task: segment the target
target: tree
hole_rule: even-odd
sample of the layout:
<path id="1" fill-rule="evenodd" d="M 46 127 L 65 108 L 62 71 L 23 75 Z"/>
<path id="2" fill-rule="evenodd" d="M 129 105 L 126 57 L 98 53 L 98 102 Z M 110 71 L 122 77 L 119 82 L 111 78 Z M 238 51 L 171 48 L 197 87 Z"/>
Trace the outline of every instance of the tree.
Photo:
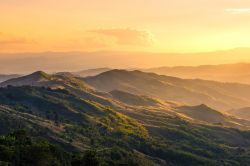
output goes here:
<path id="1" fill-rule="evenodd" d="M 89 150 L 85 152 L 84 155 L 80 158 L 75 159 L 72 163 L 72 166 L 98 166 L 102 165 L 99 163 L 101 163 L 98 157 L 97 158 L 97 154 L 96 151 L 90 150 Z"/>

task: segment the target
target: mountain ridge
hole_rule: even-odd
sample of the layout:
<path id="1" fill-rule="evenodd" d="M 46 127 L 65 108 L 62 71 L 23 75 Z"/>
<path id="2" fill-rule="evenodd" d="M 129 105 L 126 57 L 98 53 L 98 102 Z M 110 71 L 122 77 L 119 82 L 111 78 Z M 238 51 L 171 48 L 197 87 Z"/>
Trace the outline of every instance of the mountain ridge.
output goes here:
<path id="1" fill-rule="evenodd" d="M 8 80 L 14 78 L 20 77 L 22 75 L 14 74 L 0 74 L 0 83 Z"/>
<path id="2" fill-rule="evenodd" d="M 238 108 L 250 105 L 250 101 L 248 101 L 250 91 L 250 87 L 249 85 L 234 83 L 223 83 L 214 81 L 210 81 L 198 79 L 183 79 L 175 77 L 168 76 L 158 75 L 154 73 L 147 73 L 139 71 L 111 70 L 112 71 L 105 72 L 93 77 L 88 77 L 81 79 L 86 82 L 86 83 L 100 91 L 108 92 L 114 90 L 119 90 L 132 93 L 158 98 L 163 100 L 176 101 L 185 104 L 189 105 L 193 105 L 206 104 L 217 109 L 227 110 L 231 108 Z"/>
<path id="3" fill-rule="evenodd" d="M 62 74 L 50 75 L 46 73 L 41 71 L 37 71 L 29 75 L 15 79 L 12 79 L 1 84 L 0 86 L 5 87 L 8 85 L 19 87 L 24 86 L 28 86 L 43 87 L 55 89 L 64 89 L 86 100 L 93 101 L 107 106 L 111 106 L 120 109 L 125 109 L 129 108 L 133 110 L 133 109 L 141 107 L 140 109 L 149 108 L 156 111 L 163 110 L 169 114 L 176 116 L 180 113 L 188 118 L 192 118 L 199 121 L 206 122 L 206 119 L 194 116 L 194 114 L 188 114 L 181 109 L 181 105 L 185 111 L 189 111 L 192 107 L 193 108 L 203 111 L 203 112 L 209 109 L 209 113 L 214 112 L 219 113 L 216 115 L 222 117 L 218 123 L 229 124 L 229 126 L 242 128 L 242 125 L 234 125 L 230 123 L 225 120 L 226 119 L 233 121 L 239 121 L 235 119 L 223 117 L 227 116 L 218 112 L 210 108 L 204 104 L 197 106 L 187 106 L 187 104 L 178 103 L 176 100 L 165 100 L 158 98 L 145 94 L 137 94 L 136 91 L 129 92 L 116 89 L 102 93 L 92 89 L 90 85 L 81 80 L 81 78 L 74 77 L 74 75 Z M 170 77 L 160 76 L 156 74 L 150 74 L 139 71 L 113 70 L 102 73 L 96 78 L 110 73 L 113 77 L 117 78 L 121 77 L 123 79 L 128 80 L 132 73 L 133 79 L 132 77 L 133 82 L 142 75 L 146 79 L 145 84 L 148 80 L 151 83 L 158 79 L 158 77 L 166 79 L 173 82 L 170 84 L 178 83 L 181 79 L 174 77 Z M 109 84 L 116 81 L 111 78 L 107 77 Z M 165 85 L 165 83 L 157 82 L 157 87 L 159 83 L 160 84 Z M 247 122 L 242 121 L 242 123 L 245 123 L 247 129 Z M 153 77 L 153 80 L 150 76 L 148 79 L 148 75 Z M 208 121 L 212 124 L 211 120 Z M 87 79 L 92 77 L 86 77 Z M 100 81 L 102 84 L 104 82 Z"/>
<path id="4" fill-rule="evenodd" d="M 250 72 L 247 71 L 250 67 L 250 63 L 233 63 L 235 64 L 230 64 L 210 65 L 190 66 L 183 66 L 165 67 L 161 67 L 142 70 L 142 71 L 149 72 L 153 72 L 159 74 L 171 76 L 174 76 L 189 79 L 198 79 L 196 78 L 202 79 L 218 81 L 223 82 L 232 82 L 239 83 L 250 84 L 250 78 L 249 80 Z"/>

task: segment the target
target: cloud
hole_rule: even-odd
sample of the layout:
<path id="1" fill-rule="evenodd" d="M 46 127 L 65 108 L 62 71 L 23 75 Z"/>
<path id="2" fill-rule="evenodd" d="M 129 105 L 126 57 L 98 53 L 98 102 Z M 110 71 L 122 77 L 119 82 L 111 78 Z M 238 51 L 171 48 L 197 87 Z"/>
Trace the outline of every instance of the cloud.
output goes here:
<path id="1" fill-rule="evenodd" d="M 229 9 L 225 9 L 224 11 L 230 13 L 241 14 L 246 13 L 250 13 L 250 8 L 227 8 Z"/>
<path id="2" fill-rule="evenodd" d="M 107 37 L 110 37 L 115 39 L 116 44 L 123 45 L 132 45 L 147 46 L 152 45 L 154 42 L 153 35 L 147 31 L 143 30 L 139 30 L 127 28 L 116 28 L 112 29 L 100 29 L 87 31 L 89 32 L 103 35 Z"/>

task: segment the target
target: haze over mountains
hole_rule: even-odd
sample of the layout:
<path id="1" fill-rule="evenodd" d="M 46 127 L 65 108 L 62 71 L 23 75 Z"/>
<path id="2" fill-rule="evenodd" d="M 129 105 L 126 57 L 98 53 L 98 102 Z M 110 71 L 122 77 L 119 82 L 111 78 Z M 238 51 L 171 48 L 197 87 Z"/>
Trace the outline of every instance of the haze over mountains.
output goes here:
<path id="1" fill-rule="evenodd" d="M 73 74 L 80 77 L 94 76 L 113 69 L 109 68 L 97 68 L 95 69 L 89 69 L 76 72 L 71 73 Z"/>
<path id="2" fill-rule="evenodd" d="M 250 62 L 250 58 L 248 58 L 250 53 L 250 48 L 239 48 L 235 49 L 210 52 L 192 53 L 159 53 L 137 52 L 106 51 L 86 52 L 46 52 L 36 53 L 38 52 L 30 53 L 0 53 L 0 69 L 1 73 L 8 74 L 16 73 L 21 74 L 25 74 L 30 73 L 34 71 L 41 70 L 51 73 L 61 71 L 78 71 L 85 70 L 93 68 L 101 68 L 106 67 L 116 69 L 120 69 L 135 68 L 139 69 L 152 68 L 160 66 L 195 66 L 203 64 L 205 65 L 210 64 L 230 64 L 238 62 Z"/>
<path id="3" fill-rule="evenodd" d="M 250 105 L 249 99 L 250 95 L 250 86 L 248 85 L 233 83 L 223 83 L 219 82 L 194 79 L 181 79 L 176 77 L 172 77 L 159 75 L 152 73 L 146 73 L 139 71 L 113 70 L 91 77 L 87 77 L 83 79 L 86 83 L 90 85 L 100 91 L 109 92 L 115 90 L 115 89 L 138 94 L 155 97 L 160 99 L 180 102 L 185 104 L 192 105 L 206 104 L 214 108 L 219 109 L 226 110 L 234 108 L 238 108 Z"/>
<path id="4" fill-rule="evenodd" d="M 224 82 L 235 82 L 239 83 L 250 84 L 250 63 L 235 63 L 237 64 L 232 64 L 212 65 L 192 66 L 186 66 L 166 67 L 162 67 L 149 69 L 143 71 L 151 72 L 163 75 L 180 77 L 181 78 L 186 78 L 193 79 L 200 78 L 198 79 L 214 80 Z"/>
<path id="5" fill-rule="evenodd" d="M 177 91 L 179 86 L 180 91 L 188 87 L 180 87 L 187 83 L 184 81 L 192 81 L 193 85 L 196 81 L 200 84 L 205 84 L 203 88 L 208 88 L 205 86 L 211 86 L 212 84 L 215 89 L 217 84 L 221 86 L 221 83 L 207 81 L 195 80 L 184 80 L 179 78 L 159 76 L 155 74 L 150 74 L 137 71 L 112 70 L 96 76 L 83 78 L 78 78 L 73 75 L 64 75 L 66 74 L 58 75 L 50 75 L 44 72 L 40 71 L 31 74 L 26 76 L 11 79 L 0 84 L 1 87 L 14 86 L 26 86 L 49 87 L 55 89 L 67 89 L 76 94 L 89 99 L 97 100 L 98 102 L 103 102 L 97 99 L 98 97 L 103 99 L 105 102 L 105 98 L 112 98 L 123 103 L 133 106 L 158 107 L 171 108 L 177 108 L 177 110 L 183 110 L 181 106 L 184 104 L 193 105 L 198 105 L 201 100 L 194 101 L 195 97 L 191 92 L 184 94 L 188 96 L 179 98 L 173 93 L 169 93 L 172 91 Z M 234 84 L 228 84 L 229 88 L 231 86 L 232 90 L 235 86 L 243 86 L 239 88 L 245 88 L 244 91 L 249 90 L 249 86 L 245 86 Z M 167 86 L 165 87 L 158 86 L 159 82 L 153 83 L 157 80 L 163 83 L 164 78 Z M 209 108 L 205 106 L 194 110 L 203 110 L 202 113 Z M 102 84 L 98 85 L 93 83 L 93 80 L 97 81 L 96 78 Z M 106 84 L 106 80 L 110 81 L 114 84 Z M 210 105 L 208 101 L 204 100 L 203 103 Z M 189 107 L 184 107 L 183 106 L 184 110 L 189 110 Z M 186 101 L 188 97 L 193 103 Z M 144 89 L 148 88 L 147 92 L 143 93 Z M 129 79 L 137 80 L 132 83 Z M 141 80 L 144 84 L 144 87 L 140 83 Z M 165 92 L 160 88 L 166 88 Z M 216 94 L 210 98 L 216 98 Z M 98 90 L 96 91 L 90 87 L 93 87 Z M 131 87 L 139 89 L 136 91 Z M 166 98 L 164 98 L 164 94 L 166 91 Z M 198 90 L 201 87 L 195 86 Z M 151 89 L 151 87 L 155 92 L 154 94 Z M 98 92 L 98 91 L 103 91 L 107 93 Z M 108 89 L 104 91 L 103 87 Z M 212 89 L 209 93 L 212 95 Z M 182 112 L 182 113 L 187 115 L 186 112 Z M 142 89 L 136 86 L 134 85 L 140 86 Z M 209 112 L 213 112 L 211 108 Z M 193 88 L 192 92 L 196 91 Z M 160 90 L 164 93 L 159 93 Z M 120 78 L 116 76 L 119 74 Z M 105 104 L 109 103 L 108 100 Z M 116 82 L 120 80 L 120 83 Z M 171 97 L 171 100 L 167 99 Z M 126 85 L 124 87 L 121 85 Z M 191 115 L 198 114 L 195 113 Z M 100 78 L 104 78 L 100 80 Z"/>
<path id="6" fill-rule="evenodd" d="M 169 77 L 137 71 L 115 70 L 111 70 L 95 76 L 91 76 L 84 78 L 77 77 L 73 75 L 63 73 L 54 75 L 50 75 L 41 71 L 36 72 L 26 76 L 11 79 L 4 82 L 0 83 L 0 87 L 15 86 L 26 86 L 49 87 L 55 89 L 66 89 L 77 95 L 89 100 L 93 100 L 106 105 L 121 104 L 129 105 L 135 107 L 149 107 L 169 110 L 173 109 L 189 118 L 205 122 L 226 124 L 235 123 L 233 126 L 237 126 L 238 123 L 232 121 L 239 121 L 208 107 L 211 106 L 221 111 L 232 109 L 237 109 L 249 105 L 249 100 L 243 100 L 243 96 L 248 97 L 250 89 L 250 86 L 246 85 L 214 82 L 199 80 L 186 80 L 174 77 Z M 190 107 L 186 105 L 201 105 L 196 107 Z M 245 94 L 238 95 L 241 90 Z M 223 123 L 231 118 L 230 122 Z M 113 100 L 117 101 L 112 104 Z M 245 127 L 247 126 L 248 122 L 246 122 Z M 207 104 L 208 106 L 202 105 Z"/>
<path id="7" fill-rule="evenodd" d="M 183 79 L 174 77 L 159 75 L 152 73 L 147 73 L 139 71 L 113 70 L 104 68 L 104 69 L 87 70 L 84 75 L 94 75 L 94 76 L 82 77 L 69 73 L 59 73 L 55 75 L 50 75 L 41 71 L 22 77 L 10 79 L 7 81 L 0 83 L 0 86 L 5 87 L 8 85 L 19 86 L 29 85 L 34 86 L 40 86 L 61 87 L 63 83 L 67 80 L 68 86 L 73 86 L 78 85 L 80 88 L 84 86 L 84 88 L 89 87 L 89 89 L 92 87 L 99 91 L 107 93 L 111 92 L 112 95 L 119 96 L 122 101 L 123 97 L 129 95 L 128 93 L 147 96 L 158 99 L 169 101 L 177 102 L 188 105 L 195 105 L 206 104 L 211 107 L 223 111 L 234 109 L 237 109 L 250 106 L 250 85 L 233 83 L 226 83 L 196 79 Z M 140 102 L 144 100 L 150 104 L 150 101 L 145 98 Z M 95 76 L 95 75 L 103 71 L 107 71 Z M 89 71 L 94 71 L 94 73 L 89 73 Z M 132 98 L 137 96 L 129 96 Z"/>
<path id="8" fill-rule="evenodd" d="M 2 74 L 0 74 L 0 82 L 3 82 L 12 78 L 16 78 L 21 76 L 22 75 L 12 74 L 8 75 Z"/>

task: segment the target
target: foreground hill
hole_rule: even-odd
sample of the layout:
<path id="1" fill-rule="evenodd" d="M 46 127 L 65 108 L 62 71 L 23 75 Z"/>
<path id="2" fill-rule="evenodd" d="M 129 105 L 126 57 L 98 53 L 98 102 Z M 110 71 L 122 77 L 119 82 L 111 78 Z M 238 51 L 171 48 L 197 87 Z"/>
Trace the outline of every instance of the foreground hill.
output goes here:
<path id="1" fill-rule="evenodd" d="M 66 90 L 55 90 L 48 88 L 31 87 L 25 86 L 23 87 L 15 87 L 1 88 L 0 91 L 0 127 L 0 134 L 6 134 L 17 129 L 24 129 L 31 134 L 40 136 L 48 140 L 52 143 L 61 146 L 68 152 L 77 151 L 79 152 L 96 147 L 100 150 L 108 152 L 117 146 L 123 140 L 127 140 L 131 150 L 124 151 L 127 155 L 132 153 L 133 146 L 137 144 L 137 141 L 148 139 L 148 133 L 146 129 L 136 121 L 117 112 L 112 109 L 97 103 L 82 99 L 72 94 Z M 115 159 L 105 162 L 114 162 L 110 165 L 115 165 Z M 135 152 L 134 156 L 139 156 Z M 118 160 L 122 163 L 122 158 Z"/>
<path id="2" fill-rule="evenodd" d="M 20 128 L 26 130 L 30 135 L 42 137 L 50 142 L 50 143 L 61 147 L 70 154 L 81 153 L 89 149 L 94 149 L 104 165 L 146 165 L 163 165 L 183 166 L 181 165 L 194 166 L 206 165 L 217 166 L 225 165 L 234 166 L 247 166 L 249 162 L 250 136 L 249 132 L 224 127 L 190 122 L 178 116 L 175 116 L 166 112 L 133 108 L 117 110 L 103 105 L 94 101 L 85 100 L 73 94 L 66 90 L 37 87 L 22 86 L 20 87 L 12 87 L 0 88 L 0 133 L 5 135 L 10 132 Z M 7 148 L 12 148 L 16 155 L 14 145 L 7 142 L 9 138 L 15 141 L 16 137 L 0 136 L 0 148 L 5 148 L 5 151 L 1 151 L 0 160 L 6 163 L 12 163 L 11 153 L 7 153 Z M 26 149 L 29 147 L 33 147 L 36 143 L 21 146 L 21 153 L 29 154 L 29 158 L 26 158 L 27 165 L 32 165 L 30 159 L 37 153 L 32 154 L 32 149 Z M 64 160 L 53 152 L 48 150 L 47 153 L 54 157 L 56 161 L 65 165 L 69 165 L 73 162 L 71 158 L 66 156 Z M 39 147 L 52 147 L 54 146 L 38 143 Z M 44 155 L 43 151 L 39 151 Z"/>
<path id="3" fill-rule="evenodd" d="M 192 66 L 186 66 L 166 67 L 155 68 L 144 70 L 143 71 L 156 73 L 159 74 L 163 75 L 172 76 L 189 79 L 195 79 L 197 78 L 202 79 L 219 81 L 224 82 L 234 82 L 241 83 L 250 84 L 250 70 L 249 72 L 250 64 L 248 63 L 239 63 L 235 64 L 230 64 L 214 65 Z"/>
<path id="4" fill-rule="evenodd" d="M 83 79 L 86 83 L 100 91 L 109 92 L 115 90 L 119 90 L 136 94 L 150 96 L 155 98 L 159 98 L 163 100 L 177 101 L 178 102 L 189 105 L 196 105 L 205 104 L 217 109 L 224 110 L 235 108 L 245 107 L 250 105 L 250 86 L 241 84 L 231 83 L 222 83 L 213 81 L 185 79 L 182 79 L 174 77 L 164 76 L 151 73 L 146 73 L 138 71 L 112 70 L 93 77 L 87 77 Z"/>

